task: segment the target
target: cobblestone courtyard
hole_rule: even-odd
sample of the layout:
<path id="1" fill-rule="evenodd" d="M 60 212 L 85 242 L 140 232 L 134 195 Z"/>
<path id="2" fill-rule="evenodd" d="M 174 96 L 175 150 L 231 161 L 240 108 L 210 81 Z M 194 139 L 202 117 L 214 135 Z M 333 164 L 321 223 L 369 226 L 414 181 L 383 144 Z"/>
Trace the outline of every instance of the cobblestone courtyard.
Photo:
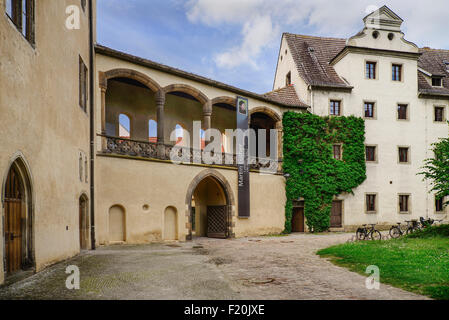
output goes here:
<path id="1" fill-rule="evenodd" d="M 317 250 L 336 244 L 345 242 L 351 236 L 346 234 L 314 235 L 297 234 L 287 237 L 265 237 L 229 240 L 219 240 L 202 238 L 186 243 L 102 247 L 51 267 L 40 273 L 8 287 L 0 288 L 0 299 L 180 299 L 219 300 L 286 299 L 292 300 L 311 299 L 422 299 L 425 298 L 390 286 L 382 285 L 380 290 L 366 290 L 364 277 L 341 268 L 314 254 Z M 64 272 L 69 265 L 79 266 L 81 277 L 80 290 L 67 290 L 65 284 L 68 275 Z"/>

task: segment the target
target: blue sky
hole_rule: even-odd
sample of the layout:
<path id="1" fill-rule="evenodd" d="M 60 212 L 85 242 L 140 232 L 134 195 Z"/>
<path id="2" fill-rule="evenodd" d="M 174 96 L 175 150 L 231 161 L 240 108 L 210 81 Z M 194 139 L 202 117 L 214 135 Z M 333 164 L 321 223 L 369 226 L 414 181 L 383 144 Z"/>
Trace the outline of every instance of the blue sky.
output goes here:
<path id="1" fill-rule="evenodd" d="M 385 4 L 405 20 L 403 28 L 406 38 L 420 46 L 449 49 L 449 38 L 446 33 L 449 28 L 449 0 L 417 1 L 396 0 L 388 1 L 366 0 L 177 0 L 97 0 L 97 42 L 115 49 L 188 71 L 236 86 L 240 88 L 260 93 L 271 91 L 272 87 L 282 32 L 347 38 L 361 30 L 363 26 L 362 19 L 370 8 L 379 7 Z"/>

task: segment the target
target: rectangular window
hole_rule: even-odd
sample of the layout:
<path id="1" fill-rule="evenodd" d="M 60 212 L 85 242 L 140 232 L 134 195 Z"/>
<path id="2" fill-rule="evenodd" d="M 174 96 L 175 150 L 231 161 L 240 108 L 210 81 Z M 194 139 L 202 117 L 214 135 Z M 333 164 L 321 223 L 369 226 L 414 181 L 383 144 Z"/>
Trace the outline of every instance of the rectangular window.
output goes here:
<path id="1" fill-rule="evenodd" d="M 402 81 L 402 65 L 393 64 L 392 69 L 392 80 L 395 81 Z"/>
<path id="2" fill-rule="evenodd" d="M 408 106 L 403 104 L 399 104 L 401 105 L 398 105 L 398 120 L 407 120 L 408 118 Z"/>
<path id="3" fill-rule="evenodd" d="M 408 163 L 409 161 L 409 148 L 405 147 L 399 147 L 399 162 L 402 163 Z"/>
<path id="4" fill-rule="evenodd" d="M 341 101 L 332 100 L 330 103 L 330 115 L 335 116 L 340 116 L 341 114 Z"/>
<path id="5" fill-rule="evenodd" d="M 378 149 L 374 146 L 366 146 L 366 161 L 369 162 L 375 162 L 376 160 L 376 149 Z"/>
<path id="6" fill-rule="evenodd" d="M 22 34 L 30 43 L 34 44 L 34 0 L 6 0 L 6 12 L 9 17 L 17 28 Z"/>
<path id="7" fill-rule="evenodd" d="M 409 211 L 409 204 L 410 196 L 408 195 L 399 195 L 399 209 L 401 213 L 408 213 Z"/>
<path id="8" fill-rule="evenodd" d="M 335 160 L 342 160 L 342 149 L 341 145 L 334 145 L 333 148 L 333 156 Z"/>
<path id="9" fill-rule="evenodd" d="M 366 197 L 366 211 L 369 212 L 375 212 L 376 210 L 376 195 L 374 194 L 367 194 Z"/>
<path id="10" fill-rule="evenodd" d="M 435 122 L 443 122 L 445 117 L 444 112 L 445 107 L 435 107 Z"/>
<path id="11" fill-rule="evenodd" d="M 288 72 L 287 76 L 286 74 L 286 86 L 290 86 L 291 84 L 291 72 Z"/>
<path id="12" fill-rule="evenodd" d="M 432 77 L 432 86 L 437 87 L 441 87 L 442 85 L 442 78 L 438 77 Z"/>
<path id="13" fill-rule="evenodd" d="M 87 109 L 87 68 L 83 61 L 81 57 L 79 57 L 79 105 L 86 113 Z"/>
<path id="14" fill-rule="evenodd" d="M 435 208 L 436 212 L 444 212 L 444 198 L 438 199 L 435 195 Z"/>
<path id="15" fill-rule="evenodd" d="M 376 79 L 376 62 L 366 62 L 366 78 L 369 79 Z"/>
<path id="16" fill-rule="evenodd" d="M 365 114 L 365 118 L 374 118 L 375 114 L 375 104 L 371 102 L 365 102 L 364 107 Z"/>

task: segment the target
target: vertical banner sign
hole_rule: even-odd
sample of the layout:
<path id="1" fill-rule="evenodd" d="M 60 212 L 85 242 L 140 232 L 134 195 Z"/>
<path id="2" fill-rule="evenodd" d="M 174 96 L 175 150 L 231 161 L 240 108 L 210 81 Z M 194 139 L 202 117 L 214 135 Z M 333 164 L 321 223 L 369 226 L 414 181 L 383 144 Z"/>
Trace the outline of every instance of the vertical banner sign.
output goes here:
<path id="1" fill-rule="evenodd" d="M 243 135 L 237 135 L 237 154 L 238 176 L 238 215 L 242 218 L 250 218 L 250 185 L 249 162 L 249 131 L 248 133 L 249 125 L 249 112 L 248 99 L 240 97 L 237 97 L 237 129 L 244 133 Z"/>

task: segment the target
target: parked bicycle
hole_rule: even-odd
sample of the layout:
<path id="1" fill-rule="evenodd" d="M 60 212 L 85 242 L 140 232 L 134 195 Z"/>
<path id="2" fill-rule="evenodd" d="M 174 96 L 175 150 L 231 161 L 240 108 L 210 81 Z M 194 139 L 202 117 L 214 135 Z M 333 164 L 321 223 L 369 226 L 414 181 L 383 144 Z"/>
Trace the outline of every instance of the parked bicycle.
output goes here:
<path id="1" fill-rule="evenodd" d="M 356 233 L 356 239 L 360 241 L 367 240 L 382 240 L 382 236 L 380 232 L 375 228 L 376 224 L 371 224 L 370 226 L 372 227 L 368 227 L 369 226 L 365 224 L 362 228 L 358 228 L 357 232 Z"/>

